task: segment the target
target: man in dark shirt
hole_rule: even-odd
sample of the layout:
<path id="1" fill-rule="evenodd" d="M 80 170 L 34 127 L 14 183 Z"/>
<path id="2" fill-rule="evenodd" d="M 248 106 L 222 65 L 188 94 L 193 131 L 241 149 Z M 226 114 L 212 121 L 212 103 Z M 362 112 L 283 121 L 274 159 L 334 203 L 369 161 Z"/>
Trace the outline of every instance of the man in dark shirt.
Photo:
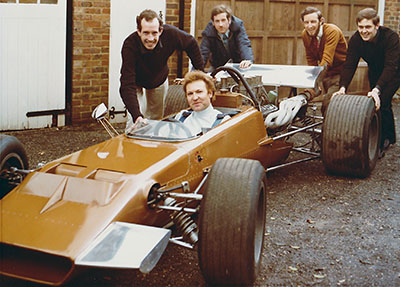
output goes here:
<path id="1" fill-rule="evenodd" d="M 232 15 L 232 12 L 230 8 L 224 5 L 216 5 L 211 12 L 211 20 L 202 33 L 202 41 L 200 47 L 205 66 L 210 58 L 212 69 L 225 65 L 227 62 L 240 63 L 240 68 L 247 68 L 254 62 L 254 58 L 250 40 L 249 39 L 242 20 Z"/>
<path id="2" fill-rule="evenodd" d="M 137 27 L 137 31 L 128 36 L 125 40 L 122 49 L 122 62 L 120 82 L 120 94 L 123 101 L 131 116 L 134 123 L 142 121 L 144 117 L 151 119 L 159 119 L 163 117 L 164 101 L 168 88 L 168 77 L 169 69 L 167 63 L 168 59 L 176 49 L 186 51 L 195 69 L 203 70 L 204 66 L 198 44 L 193 36 L 170 25 L 164 24 L 161 18 L 152 10 L 144 10 L 140 15 L 136 17 Z M 143 97 L 144 104 L 139 107 L 138 95 Z M 146 90 L 143 96 L 143 88 Z"/>
<path id="3" fill-rule="evenodd" d="M 374 98 L 376 110 L 380 110 L 381 114 L 381 131 L 380 156 L 383 156 L 383 150 L 396 142 L 394 119 L 391 102 L 393 97 L 400 85 L 400 51 L 399 38 L 398 34 L 386 27 L 379 25 L 379 17 L 374 9 L 370 8 L 366 8 L 359 12 L 356 18 L 358 30 L 351 38 L 349 42 L 346 60 L 341 73 L 341 78 L 339 84 L 341 88 L 334 94 L 344 94 L 352 79 L 361 57 L 368 63 L 368 76 L 371 90 L 366 96 Z"/>

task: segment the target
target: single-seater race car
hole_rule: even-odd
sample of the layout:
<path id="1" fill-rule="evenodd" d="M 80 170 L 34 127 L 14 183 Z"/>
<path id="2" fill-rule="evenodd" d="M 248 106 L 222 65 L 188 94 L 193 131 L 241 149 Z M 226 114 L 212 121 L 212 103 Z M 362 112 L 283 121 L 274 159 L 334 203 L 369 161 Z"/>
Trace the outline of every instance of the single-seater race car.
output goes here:
<path id="1" fill-rule="evenodd" d="M 268 186 L 265 173 L 292 164 L 321 158 L 328 173 L 362 177 L 368 176 L 374 168 L 378 154 L 379 122 L 372 100 L 363 96 L 337 96 L 332 99 L 324 118 L 317 115 L 315 106 L 309 102 L 319 87 L 317 83 L 322 71 L 321 67 L 256 65 L 244 72 L 233 66 L 219 67 L 214 73 L 224 86 L 216 93 L 213 106 L 231 118 L 213 128 L 192 136 L 184 124 L 170 116 L 160 121 L 150 121 L 141 128 L 119 135 L 107 121 L 107 108 L 101 104 L 92 114 L 104 126 L 111 136 L 109 140 L 63 157 L 34 170 L 29 170 L 25 150 L 16 138 L 2 135 L 0 147 L 1 226 L 0 233 L 1 262 L 0 274 L 50 285 L 61 285 L 86 268 L 132 268 L 147 273 L 154 267 L 168 244 L 172 243 L 198 251 L 200 269 L 207 283 L 220 284 L 249 285 L 256 279 L 261 264 L 266 216 L 266 201 Z M 293 95 L 278 104 L 278 99 L 269 97 L 263 85 L 286 86 L 293 88 Z M 167 101 L 174 103 L 173 112 L 179 112 L 179 103 L 184 97 L 176 86 Z M 297 133 L 303 133 L 310 140 L 297 146 L 290 139 Z M 247 82 L 255 75 L 261 77 L 262 85 L 257 87 Z M 290 152 L 298 152 L 306 157 L 287 162 Z M 297 88 L 309 88 L 303 93 L 297 94 Z"/>

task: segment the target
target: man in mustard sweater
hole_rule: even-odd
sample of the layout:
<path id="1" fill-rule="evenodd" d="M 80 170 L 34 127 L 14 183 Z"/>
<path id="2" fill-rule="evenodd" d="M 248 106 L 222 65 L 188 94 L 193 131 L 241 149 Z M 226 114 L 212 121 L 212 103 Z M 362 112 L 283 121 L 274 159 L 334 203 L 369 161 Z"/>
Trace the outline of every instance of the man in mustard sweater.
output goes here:
<path id="1" fill-rule="evenodd" d="M 336 25 L 332 24 L 324 23 L 324 19 L 320 10 L 314 7 L 306 7 L 301 14 L 301 19 L 304 26 L 304 29 L 302 33 L 302 38 L 306 53 L 307 63 L 311 66 L 322 66 L 326 67 L 326 73 L 322 79 L 322 83 L 325 93 L 323 96 L 322 109 L 321 108 L 323 115 L 326 110 L 333 93 L 337 91 L 339 88 L 340 73 L 346 58 L 347 48 L 347 43 L 341 30 Z"/>

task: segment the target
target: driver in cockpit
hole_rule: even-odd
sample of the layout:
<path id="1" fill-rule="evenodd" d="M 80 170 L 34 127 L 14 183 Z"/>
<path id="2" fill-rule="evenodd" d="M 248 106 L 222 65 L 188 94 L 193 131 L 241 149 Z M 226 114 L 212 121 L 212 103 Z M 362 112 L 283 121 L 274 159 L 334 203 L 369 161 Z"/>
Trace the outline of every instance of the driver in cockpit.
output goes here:
<path id="1" fill-rule="evenodd" d="M 180 111 L 174 118 L 185 124 L 191 131 L 194 136 L 204 131 L 214 127 L 224 121 L 230 118 L 230 115 L 225 115 L 212 107 L 211 100 L 215 92 L 215 87 L 213 79 L 208 75 L 201 71 L 193 71 L 187 73 L 184 78 L 183 86 L 190 109 Z"/>

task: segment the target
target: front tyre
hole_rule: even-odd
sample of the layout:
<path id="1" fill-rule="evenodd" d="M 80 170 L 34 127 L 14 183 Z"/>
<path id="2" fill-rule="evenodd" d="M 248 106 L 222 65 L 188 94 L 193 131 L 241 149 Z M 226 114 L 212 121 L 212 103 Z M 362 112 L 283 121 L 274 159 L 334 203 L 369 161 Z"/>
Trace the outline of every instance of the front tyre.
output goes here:
<path id="1" fill-rule="evenodd" d="M 24 148 L 22 144 L 18 139 L 13 136 L 4 135 L 0 135 L 0 199 L 3 197 L 15 187 L 8 179 L 8 171 L 10 171 L 11 167 L 15 167 L 19 169 L 28 169 L 28 159 Z"/>
<path id="2" fill-rule="evenodd" d="M 365 96 L 347 95 L 336 95 L 332 99 L 328 107 L 324 121 L 322 139 L 322 159 L 326 170 L 331 173 L 335 174 L 360 177 L 365 177 L 369 176 L 375 166 L 379 155 L 380 129 L 380 119 L 379 115 L 375 110 L 374 100 Z"/>
<path id="3" fill-rule="evenodd" d="M 199 246 L 198 250 L 200 267 L 207 284 L 219 284 L 248 285 L 254 282 L 259 272 L 261 263 L 266 216 L 266 181 L 264 168 L 258 161 L 235 158 L 220 158 L 215 163 L 212 168 L 207 181 L 201 205 L 199 223 Z"/>

